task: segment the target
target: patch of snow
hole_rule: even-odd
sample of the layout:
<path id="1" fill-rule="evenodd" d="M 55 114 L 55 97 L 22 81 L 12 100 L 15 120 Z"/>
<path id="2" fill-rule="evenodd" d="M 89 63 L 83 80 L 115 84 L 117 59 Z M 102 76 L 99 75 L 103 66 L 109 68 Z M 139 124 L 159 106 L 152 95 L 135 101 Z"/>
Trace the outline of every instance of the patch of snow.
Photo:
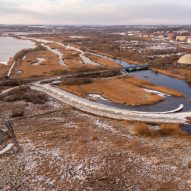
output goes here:
<path id="1" fill-rule="evenodd" d="M 84 53 L 83 53 L 81 54 L 80 55 L 81 60 L 82 59 L 85 64 L 95 65 L 99 65 L 99 64 L 95 62 L 88 58 L 89 57 L 84 56 Z"/>
<path id="2" fill-rule="evenodd" d="M 14 144 L 13 143 L 9 143 L 4 149 L 0 150 L 0 155 L 4 154 L 5 153 L 10 150 L 13 146 Z"/>
<path id="3" fill-rule="evenodd" d="M 45 60 L 46 62 L 46 59 L 42 58 L 36 58 L 37 60 L 38 61 L 34 63 L 31 65 L 35 65 L 34 66 L 42 64 Z"/>
<path id="4" fill-rule="evenodd" d="M 5 65 L 9 64 L 6 62 L 1 62 L 0 60 L 0 64 Z"/>
<path id="5" fill-rule="evenodd" d="M 79 39 L 88 38 L 85 36 L 69 36 L 70 38 L 75 39 Z"/>
<path id="6" fill-rule="evenodd" d="M 41 45 L 43 46 L 49 50 L 50 51 L 57 55 L 59 59 L 58 63 L 60 64 L 58 65 L 67 66 L 65 65 L 63 60 L 64 56 L 59 50 L 55 49 L 53 49 L 47 45 L 43 44 Z"/>
<path id="7" fill-rule="evenodd" d="M 146 92 L 151 93 L 157 95 L 161 97 L 169 96 L 171 95 L 167 94 L 154 90 L 146 89 L 143 90 Z"/>
<path id="8" fill-rule="evenodd" d="M 99 99 L 107 101 L 109 100 L 105 98 L 98 94 L 88 94 L 88 97 L 93 97 L 91 98 Z"/>
<path id="9" fill-rule="evenodd" d="M 49 105 L 55 108 L 56 109 L 60 108 L 61 106 L 61 104 L 57 101 L 51 98 L 50 98 L 47 103 Z"/>
<path id="10" fill-rule="evenodd" d="M 95 124 L 99 127 L 104 128 L 102 129 L 109 130 L 111 132 L 116 134 L 117 133 L 119 132 L 111 126 L 112 125 L 106 124 L 106 123 L 99 120 L 95 120 Z"/>

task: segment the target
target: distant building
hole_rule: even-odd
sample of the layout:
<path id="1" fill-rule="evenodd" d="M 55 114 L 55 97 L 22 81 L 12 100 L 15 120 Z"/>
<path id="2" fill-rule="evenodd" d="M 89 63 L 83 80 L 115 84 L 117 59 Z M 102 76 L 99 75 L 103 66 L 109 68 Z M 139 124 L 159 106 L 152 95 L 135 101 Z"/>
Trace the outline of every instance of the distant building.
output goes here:
<path id="1" fill-rule="evenodd" d="M 168 32 L 167 35 L 168 39 L 171 40 L 175 39 L 176 36 L 174 32 L 170 31 L 172 32 Z"/>
<path id="2" fill-rule="evenodd" d="M 191 36 L 187 39 L 187 43 L 191 44 Z"/>
<path id="3" fill-rule="evenodd" d="M 189 37 L 190 36 L 176 36 L 176 41 L 187 42 L 187 41 Z"/>
<path id="4" fill-rule="evenodd" d="M 191 65 L 191 54 L 187 54 L 183 56 L 178 60 L 179 65 L 180 64 L 189 65 Z"/>

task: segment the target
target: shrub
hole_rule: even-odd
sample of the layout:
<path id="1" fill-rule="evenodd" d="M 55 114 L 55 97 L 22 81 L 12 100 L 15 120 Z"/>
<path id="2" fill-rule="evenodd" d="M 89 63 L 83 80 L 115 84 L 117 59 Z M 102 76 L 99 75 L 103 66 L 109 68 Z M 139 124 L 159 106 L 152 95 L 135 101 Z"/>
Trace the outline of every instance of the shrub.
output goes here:
<path id="1" fill-rule="evenodd" d="M 152 133 L 148 126 L 147 125 L 147 124 L 142 123 L 138 123 L 135 127 L 134 125 L 133 132 L 134 134 L 138 136 L 151 136 L 152 134 Z"/>
<path id="2" fill-rule="evenodd" d="M 141 123 L 140 123 L 133 127 L 133 133 L 138 136 L 153 137 L 158 137 L 175 136 L 185 136 L 186 134 L 180 129 L 180 125 L 178 124 L 161 124 L 159 128 L 150 127 L 150 129 L 147 124 Z"/>
<path id="3" fill-rule="evenodd" d="M 68 71 L 66 70 L 54 70 L 50 72 L 52 75 L 63 75 L 68 73 Z"/>
<path id="4" fill-rule="evenodd" d="M 24 116 L 24 110 L 17 110 L 12 112 L 11 117 L 15 118 L 16 117 L 20 117 Z"/>
<path id="5" fill-rule="evenodd" d="M 188 168 L 191 169 L 191 161 L 189 161 L 187 165 Z"/>
<path id="6" fill-rule="evenodd" d="M 26 102 L 30 102 L 34 104 L 41 104 L 45 103 L 48 99 L 47 95 L 44 94 L 36 91 L 35 90 L 31 90 L 30 87 L 24 86 L 22 86 L 9 92 L 0 97 L 1 100 L 8 102 L 12 102 L 21 100 L 25 100 Z"/>
<path id="7" fill-rule="evenodd" d="M 94 81 L 88 78 L 73 78 L 71 79 L 65 79 L 62 83 L 62 85 L 75 86 L 83 85 L 92 83 Z"/>

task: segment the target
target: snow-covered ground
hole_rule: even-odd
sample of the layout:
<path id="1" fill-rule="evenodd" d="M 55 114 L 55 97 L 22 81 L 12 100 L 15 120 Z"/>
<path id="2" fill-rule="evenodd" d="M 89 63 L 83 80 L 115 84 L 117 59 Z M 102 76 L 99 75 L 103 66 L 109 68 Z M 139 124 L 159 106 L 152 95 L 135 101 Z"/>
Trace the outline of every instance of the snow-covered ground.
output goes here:
<path id="1" fill-rule="evenodd" d="M 9 63 L 5 62 L 1 62 L 0 60 L 0 64 L 7 65 Z"/>
<path id="2" fill-rule="evenodd" d="M 38 61 L 34 63 L 31 65 L 35 65 L 34 66 L 42 64 L 45 60 L 46 62 L 46 59 L 42 58 L 36 58 L 37 60 Z"/>
<path id="3" fill-rule="evenodd" d="M 97 99 L 101 99 L 107 101 L 109 100 L 105 98 L 98 94 L 88 94 L 87 96 L 91 98 Z"/>
<path id="4" fill-rule="evenodd" d="M 64 55 L 58 50 L 57 49 L 53 49 L 47 45 L 43 44 L 41 45 L 43 46 L 49 50 L 50 51 L 57 55 L 59 60 L 58 61 L 59 65 L 66 66 L 63 60 L 64 59 Z"/>
<path id="5" fill-rule="evenodd" d="M 171 96 L 169 95 L 155 90 L 145 89 L 144 88 L 145 92 L 153 93 L 151 94 L 159 95 L 161 97 Z"/>
<path id="6" fill-rule="evenodd" d="M 21 37 L 24 39 L 33 40 L 43 43 L 55 43 L 62 46 L 67 49 L 71 49 L 81 53 L 80 56 L 80 57 L 85 64 L 87 64 L 99 66 L 100 64 L 97 63 L 92 61 L 92 60 L 88 58 L 84 55 L 86 53 L 81 50 L 77 48 L 70 46 L 65 46 L 64 44 L 52 41 L 41 39 L 37 39 L 33 38 Z M 58 55 L 59 59 L 59 64 L 62 65 L 67 66 L 64 63 L 63 59 L 64 55 L 59 51 L 56 49 L 52 49 L 48 46 L 43 44 L 41 44 L 45 47 L 50 51 Z"/>
<path id="7" fill-rule="evenodd" d="M 13 143 L 9 143 L 4 149 L 0 150 L 0 155 L 4 154 L 12 148 L 14 144 Z"/>

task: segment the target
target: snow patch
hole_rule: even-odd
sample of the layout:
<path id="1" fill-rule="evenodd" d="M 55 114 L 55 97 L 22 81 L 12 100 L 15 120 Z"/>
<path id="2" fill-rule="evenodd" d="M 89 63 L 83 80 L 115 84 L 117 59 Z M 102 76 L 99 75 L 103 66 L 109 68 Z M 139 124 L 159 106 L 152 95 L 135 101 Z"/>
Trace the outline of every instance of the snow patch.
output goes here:
<path id="1" fill-rule="evenodd" d="M 171 95 L 167 94 L 154 90 L 146 89 L 143 90 L 146 92 L 151 93 L 159 96 L 162 97 L 170 96 Z"/>
<path id="2" fill-rule="evenodd" d="M 10 150 L 13 146 L 14 144 L 13 143 L 9 143 L 5 148 L 0 151 L 0 155 L 4 154 L 5 153 Z"/>
<path id="3" fill-rule="evenodd" d="M 88 94 L 88 97 L 96 99 L 100 99 L 106 101 L 107 101 L 109 100 L 105 98 L 98 94 Z"/>
<path id="4" fill-rule="evenodd" d="M 37 60 L 38 61 L 34 63 L 31 65 L 35 65 L 34 66 L 42 64 L 45 60 L 46 62 L 46 59 L 42 58 L 36 58 Z"/>

